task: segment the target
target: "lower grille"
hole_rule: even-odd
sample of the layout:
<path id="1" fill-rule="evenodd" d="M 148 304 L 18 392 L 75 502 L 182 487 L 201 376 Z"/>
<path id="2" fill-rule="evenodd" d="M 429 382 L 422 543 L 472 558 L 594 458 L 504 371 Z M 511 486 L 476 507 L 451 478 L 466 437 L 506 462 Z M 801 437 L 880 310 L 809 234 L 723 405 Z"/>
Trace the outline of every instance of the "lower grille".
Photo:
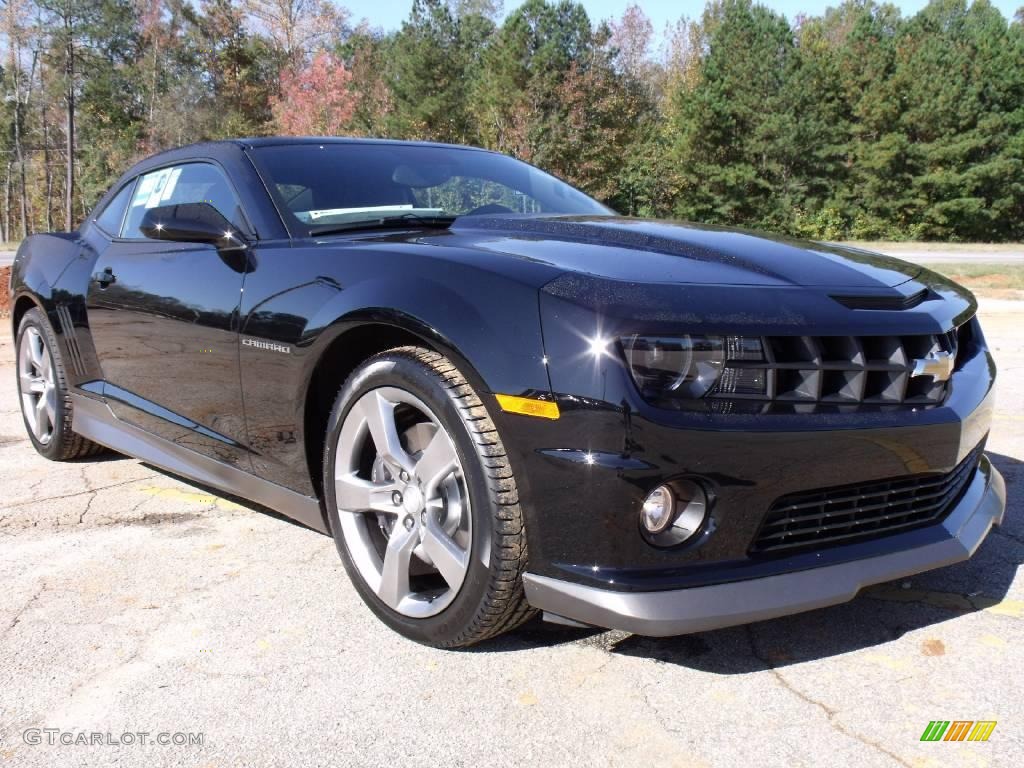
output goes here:
<path id="1" fill-rule="evenodd" d="M 948 474 L 932 474 L 900 478 L 878 483 L 855 485 L 795 494 L 780 498 L 770 509 L 750 551 L 759 554 L 838 545 L 879 537 L 935 523 L 944 518 L 959 500 L 978 465 L 983 450 L 981 445 Z"/>

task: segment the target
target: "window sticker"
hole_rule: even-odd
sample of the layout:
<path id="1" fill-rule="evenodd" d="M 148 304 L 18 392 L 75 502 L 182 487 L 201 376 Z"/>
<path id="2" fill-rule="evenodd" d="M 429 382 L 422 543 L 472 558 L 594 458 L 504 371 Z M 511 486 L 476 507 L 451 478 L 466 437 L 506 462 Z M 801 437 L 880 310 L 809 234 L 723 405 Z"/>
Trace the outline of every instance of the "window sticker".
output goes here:
<path id="1" fill-rule="evenodd" d="M 149 174 L 142 177 L 134 196 L 132 203 L 132 207 L 136 207 L 144 203 L 149 197 L 157 180 L 155 174 Z"/>
<path id="2" fill-rule="evenodd" d="M 170 200 L 172 196 L 178 180 L 181 174 L 182 169 L 179 167 L 172 170 L 160 198 L 161 202 L 166 202 Z"/>
<path id="3" fill-rule="evenodd" d="M 153 174 L 154 180 L 154 184 L 145 205 L 147 209 L 159 206 L 165 188 L 174 169 L 164 169 Z"/>

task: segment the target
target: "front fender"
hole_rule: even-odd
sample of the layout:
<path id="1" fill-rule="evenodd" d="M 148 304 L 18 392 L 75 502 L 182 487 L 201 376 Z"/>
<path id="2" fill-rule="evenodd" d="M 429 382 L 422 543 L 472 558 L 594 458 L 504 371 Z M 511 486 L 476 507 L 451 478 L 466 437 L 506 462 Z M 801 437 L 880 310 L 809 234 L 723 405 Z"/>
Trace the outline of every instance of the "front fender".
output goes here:
<path id="1" fill-rule="evenodd" d="M 544 362 L 544 351 L 535 290 L 526 286 L 495 285 L 469 298 L 438 281 L 411 278 L 369 280 L 338 292 L 311 317 L 306 333 L 312 352 L 305 361 L 306 382 L 321 355 L 340 335 L 357 326 L 369 323 L 381 323 L 405 329 L 423 338 L 444 352 L 453 353 L 469 363 L 488 391 L 518 394 L 529 390 L 549 391 L 550 387 Z"/>

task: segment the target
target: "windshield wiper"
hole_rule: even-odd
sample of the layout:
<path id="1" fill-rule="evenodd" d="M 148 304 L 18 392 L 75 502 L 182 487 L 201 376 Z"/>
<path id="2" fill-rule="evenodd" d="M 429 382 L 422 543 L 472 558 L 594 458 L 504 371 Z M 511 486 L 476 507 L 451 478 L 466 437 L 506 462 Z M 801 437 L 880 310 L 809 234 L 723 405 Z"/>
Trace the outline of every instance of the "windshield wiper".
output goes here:
<path id="1" fill-rule="evenodd" d="M 423 216 L 412 213 L 353 221 L 339 223 L 310 228 L 309 235 L 313 236 L 363 230 L 397 227 L 407 227 L 448 228 L 455 220 L 457 216 Z"/>

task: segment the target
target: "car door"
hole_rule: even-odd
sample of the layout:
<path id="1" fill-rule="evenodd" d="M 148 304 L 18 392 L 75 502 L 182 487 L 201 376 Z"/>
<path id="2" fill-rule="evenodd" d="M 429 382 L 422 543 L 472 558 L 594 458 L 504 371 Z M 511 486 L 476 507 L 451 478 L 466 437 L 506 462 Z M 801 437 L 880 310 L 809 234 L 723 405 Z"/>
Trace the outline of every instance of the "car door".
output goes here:
<path id="1" fill-rule="evenodd" d="M 243 250 L 223 251 L 212 245 L 147 239 L 138 228 L 147 209 L 158 206 L 206 202 L 232 222 L 244 222 L 239 200 L 222 168 L 210 162 L 193 162 L 160 168 L 137 177 L 120 229 L 99 254 L 88 290 L 87 305 L 91 334 L 103 375 L 103 395 L 117 417 L 180 445 L 247 470 L 252 469 L 247 449 L 240 388 L 237 323 L 247 255 Z"/>

